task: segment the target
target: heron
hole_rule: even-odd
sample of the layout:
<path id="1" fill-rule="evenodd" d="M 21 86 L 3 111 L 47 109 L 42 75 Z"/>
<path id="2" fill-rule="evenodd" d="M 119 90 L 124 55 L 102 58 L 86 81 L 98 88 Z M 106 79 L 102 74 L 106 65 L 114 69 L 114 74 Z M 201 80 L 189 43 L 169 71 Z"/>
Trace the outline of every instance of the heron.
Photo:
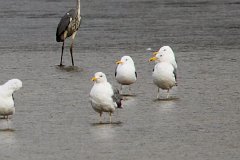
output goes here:
<path id="1" fill-rule="evenodd" d="M 66 38 L 71 37 L 71 42 L 70 51 L 72 63 L 72 66 L 74 66 L 73 53 L 73 45 L 74 39 L 78 30 L 80 26 L 81 19 L 80 12 L 80 0 L 77 0 L 76 7 L 75 9 L 72 9 L 67 12 L 61 19 L 58 25 L 56 33 L 56 41 L 58 42 L 62 42 L 62 50 L 61 55 L 60 66 L 62 66 L 62 60 L 64 48 L 64 43 Z"/>

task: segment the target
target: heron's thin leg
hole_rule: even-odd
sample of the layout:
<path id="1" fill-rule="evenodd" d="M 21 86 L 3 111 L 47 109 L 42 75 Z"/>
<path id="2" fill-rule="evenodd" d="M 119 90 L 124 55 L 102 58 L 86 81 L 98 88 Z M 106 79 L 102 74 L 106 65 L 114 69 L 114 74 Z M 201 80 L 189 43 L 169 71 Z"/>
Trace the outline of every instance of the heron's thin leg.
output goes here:
<path id="1" fill-rule="evenodd" d="M 72 35 L 72 40 L 70 48 L 71 59 L 72 61 L 72 66 L 74 66 L 73 53 L 72 51 L 73 47 L 74 38 L 75 38 L 77 32 L 74 32 Z"/>
<path id="2" fill-rule="evenodd" d="M 60 66 L 62 66 L 62 60 L 64 48 L 64 42 L 63 40 L 62 49 L 61 58 L 60 62 Z"/>
<path id="3" fill-rule="evenodd" d="M 73 56 L 72 51 L 73 46 L 73 42 L 72 41 L 70 48 L 71 59 L 72 61 L 72 66 L 74 66 Z"/>

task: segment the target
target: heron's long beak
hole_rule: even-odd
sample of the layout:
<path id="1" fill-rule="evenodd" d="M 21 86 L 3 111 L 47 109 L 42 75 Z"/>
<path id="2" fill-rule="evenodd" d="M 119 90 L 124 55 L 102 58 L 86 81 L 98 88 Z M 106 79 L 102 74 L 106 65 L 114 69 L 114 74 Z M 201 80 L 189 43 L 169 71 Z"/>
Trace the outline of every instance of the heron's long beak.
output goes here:
<path id="1" fill-rule="evenodd" d="M 121 61 L 116 61 L 116 64 L 123 64 L 123 62 Z"/>
<path id="2" fill-rule="evenodd" d="M 95 77 L 94 77 L 90 80 L 95 81 L 98 79 Z"/>
<path id="3" fill-rule="evenodd" d="M 154 61 L 158 59 L 155 55 L 153 58 L 152 56 L 149 60 L 149 62 L 152 61 Z"/>
<path id="4" fill-rule="evenodd" d="M 151 54 L 154 56 L 156 56 L 158 53 L 158 51 L 156 51 Z"/>

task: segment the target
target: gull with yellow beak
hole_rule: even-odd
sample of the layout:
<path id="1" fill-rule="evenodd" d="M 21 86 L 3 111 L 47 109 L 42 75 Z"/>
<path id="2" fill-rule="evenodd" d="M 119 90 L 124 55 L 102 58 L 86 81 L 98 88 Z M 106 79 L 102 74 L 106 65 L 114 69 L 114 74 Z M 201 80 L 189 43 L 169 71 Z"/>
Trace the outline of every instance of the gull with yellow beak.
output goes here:
<path id="1" fill-rule="evenodd" d="M 117 108 L 122 108 L 122 102 L 121 104 L 122 98 L 117 89 L 113 89 L 112 85 L 107 81 L 106 75 L 102 72 L 97 72 L 93 78 L 92 79 L 93 82 L 94 80 L 94 84 L 90 92 L 90 101 L 93 109 L 100 114 L 100 123 L 102 122 L 101 119 L 101 118 L 103 112 L 108 112 L 110 117 L 110 123 L 112 123 L 111 115 L 115 110 Z"/>
<path id="2" fill-rule="evenodd" d="M 170 46 L 164 46 L 160 48 L 159 51 L 153 53 L 154 56 L 158 58 L 155 61 L 155 63 L 163 62 L 167 62 L 171 64 L 172 64 L 172 65 L 174 68 L 174 73 L 176 81 L 177 81 L 177 64 L 176 62 L 174 53 Z"/>
<path id="3" fill-rule="evenodd" d="M 172 87 L 177 85 L 176 80 L 176 74 L 175 74 L 173 65 L 167 62 L 158 62 L 154 67 L 152 75 L 154 84 L 158 87 L 158 90 L 157 99 L 159 99 L 159 88 L 164 89 L 162 90 L 167 90 L 168 93 L 167 98 L 169 97 L 169 91 Z M 158 55 L 155 56 L 149 59 L 149 61 L 157 61 L 159 60 Z"/>
<path id="4" fill-rule="evenodd" d="M 131 85 L 132 84 L 137 81 L 137 73 L 135 67 L 134 62 L 130 56 L 123 56 L 120 61 L 117 61 L 116 64 L 118 64 L 116 69 L 115 72 L 115 77 L 117 81 L 121 86 L 120 92 L 122 92 L 122 89 L 123 85 Z M 129 90 L 130 90 L 130 86 L 129 86 Z"/>
<path id="5" fill-rule="evenodd" d="M 161 62 L 167 62 L 173 65 L 173 66 L 176 71 L 177 67 L 177 63 L 176 62 L 174 53 L 170 46 L 164 46 L 160 48 L 159 51 L 153 52 L 153 56 L 155 56 L 159 58 L 155 61 L 156 63 Z"/>

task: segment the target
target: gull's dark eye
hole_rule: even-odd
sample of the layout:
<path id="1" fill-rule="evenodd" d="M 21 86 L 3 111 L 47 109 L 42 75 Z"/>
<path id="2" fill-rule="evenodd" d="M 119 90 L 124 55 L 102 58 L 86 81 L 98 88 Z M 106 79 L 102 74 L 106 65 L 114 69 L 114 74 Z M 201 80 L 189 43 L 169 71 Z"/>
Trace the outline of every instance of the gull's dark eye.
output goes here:
<path id="1" fill-rule="evenodd" d="M 162 55 L 159 56 L 162 57 Z"/>
<path id="2" fill-rule="evenodd" d="M 101 74 L 100 77 L 103 77 Z"/>
<path id="3" fill-rule="evenodd" d="M 127 58 L 126 61 L 128 60 Z"/>
<path id="4" fill-rule="evenodd" d="M 166 51 L 166 49 L 163 50 Z"/>

